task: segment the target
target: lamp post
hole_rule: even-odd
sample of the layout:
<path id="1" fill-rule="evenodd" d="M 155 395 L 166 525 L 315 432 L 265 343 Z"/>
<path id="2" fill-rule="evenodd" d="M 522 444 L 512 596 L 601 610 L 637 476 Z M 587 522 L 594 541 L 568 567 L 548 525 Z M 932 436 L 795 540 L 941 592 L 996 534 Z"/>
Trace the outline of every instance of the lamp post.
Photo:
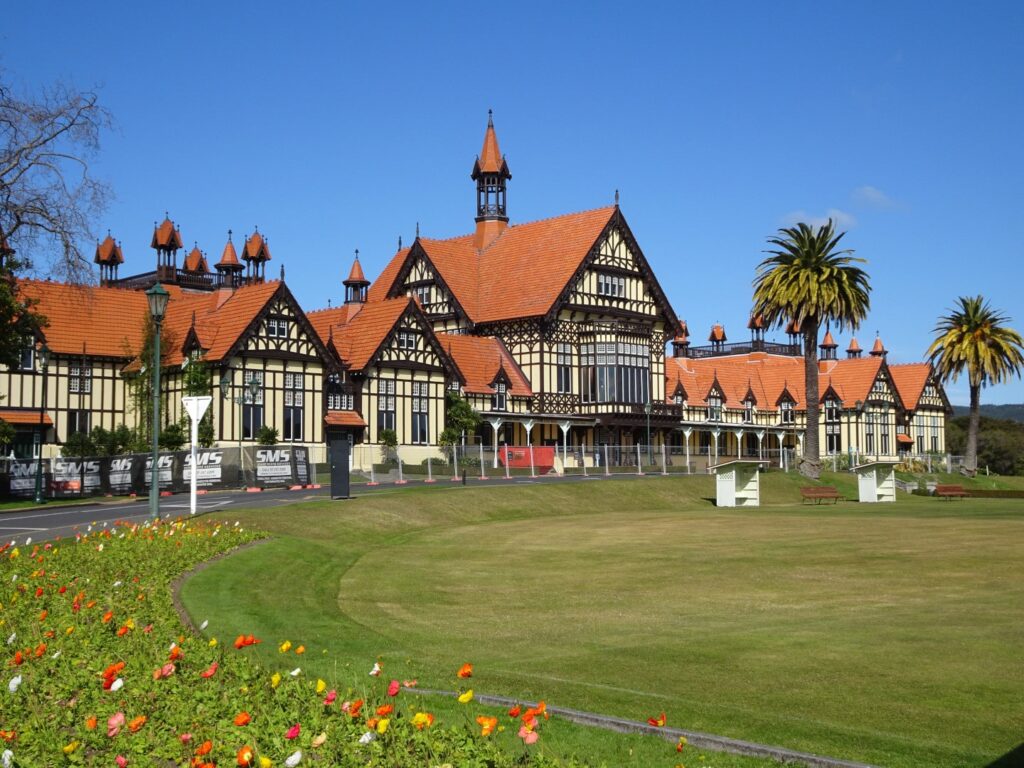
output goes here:
<path id="1" fill-rule="evenodd" d="M 254 405 L 260 389 L 260 383 L 253 377 L 246 386 L 243 387 L 242 394 L 235 397 L 235 402 L 240 406 L 239 427 L 239 458 L 240 480 L 240 487 L 245 487 L 244 470 L 244 451 L 242 442 L 243 438 L 244 423 L 244 404 L 247 402 L 246 397 L 248 394 L 248 402 Z M 255 439 L 255 434 L 251 434 L 251 439 Z"/>
<path id="2" fill-rule="evenodd" d="M 149 500 L 150 514 L 155 521 L 159 518 L 159 488 L 158 484 L 159 470 L 159 413 L 160 407 L 159 398 L 161 357 L 160 346 L 161 327 L 170 295 L 159 282 L 145 292 L 155 329 L 152 367 L 153 371 L 153 418 L 151 483 Z"/>
<path id="3" fill-rule="evenodd" d="M 36 433 L 36 457 L 37 461 L 35 483 L 35 504 L 44 504 L 46 500 L 43 492 L 42 455 L 45 410 L 47 397 L 47 376 L 50 351 L 44 341 L 38 352 L 41 365 L 42 381 L 42 397 L 39 415 L 39 427 Z"/>
<path id="4" fill-rule="evenodd" d="M 648 458 L 648 464 L 652 463 L 651 443 L 650 424 L 650 417 L 652 409 L 652 402 L 648 399 L 644 405 L 644 409 L 646 417 L 646 438 Z"/>

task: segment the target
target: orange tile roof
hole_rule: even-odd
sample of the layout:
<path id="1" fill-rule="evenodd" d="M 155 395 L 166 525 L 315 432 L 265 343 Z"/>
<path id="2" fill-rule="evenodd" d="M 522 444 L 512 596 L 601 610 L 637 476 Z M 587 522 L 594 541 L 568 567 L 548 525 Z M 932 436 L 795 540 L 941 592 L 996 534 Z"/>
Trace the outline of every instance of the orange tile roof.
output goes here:
<path id="1" fill-rule="evenodd" d="M 724 327 L 720 324 L 715 324 L 712 328 L 708 340 L 712 342 L 723 342 L 727 341 Z"/>
<path id="2" fill-rule="evenodd" d="M 238 259 L 237 254 L 229 233 L 229 237 L 223 251 L 221 259 L 216 266 L 219 267 L 242 267 Z"/>
<path id="3" fill-rule="evenodd" d="M 38 426 L 40 423 L 40 412 L 37 410 L 26 410 L 18 409 L 0 408 L 0 420 L 12 425 L 19 425 Z M 42 423 L 47 426 L 52 426 L 53 422 L 49 415 L 44 410 L 43 414 Z"/>
<path id="4" fill-rule="evenodd" d="M 487 127 L 481 152 L 474 165 L 473 178 L 478 172 L 487 173 L 499 173 L 503 171 L 507 172 L 507 166 L 499 148 L 492 117 L 489 110 Z"/>
<path id="5" fill-rule="evenodd" d="M 188 255 L 185 260 L 183 266 L 183 270 L 191 272 L 200 272 L 205 273 L 209 272 L 209 268 L 205 256 L 196 245 Z"/>
<path id="6" fill-rule="evenodd" d="M 835 341 L 829 329 L 827 330 L 824 338 L 820 346 L 828 348 L 834 348 L 838 346 Z"/>
<path id="7" fill-rule="evenodd" d="M 101 264 L 120 264 L 124 261 L 121 247 L 116 243 L 109 233 L 102 243 L 97 245 L 94 263 Z"/>
<path id="8" fill-rule="evenodd" d="M 860 346 L 855 337 L 852 337 L 849 345 L 846 351 L 849 352 L 858 352 L 862 351 Z"/>
<path id="9" fill-rule="evenodd" d="M 897 364 L 889 364 L 889 370 L 894 384 L 899 392 L 905 407 L 914 410 L 917 406 L 932 373 L 932 366 L 926 362 L 921 363 Z"/>
<path id="10" fill-rule="evenodd" d="M 357 255 L 346 281 L 344 281 L 345 284 L 352 283 L 368 283 L 361 267 L 358 256 Z"/>
<path id="11" fill-rule="evenodd" d="M 508 395 L 525 397 L 532 396 L 533 392 L 525 375 L 500 339 L 492 336 L 485 337 L 459 334 L 450 334 L 438 333 L 437 338 L 442 347 L 447 351 L 464 377 L 464 388 L 466 392 L 477 394 L 493 394 L 494 389 L 491 385 L 498 374 L 499 369 L 503 368 L 509 380 Z"/>
<path id="12" fill-rule="evenodd" d="M 897 442 L 908 444 L 913 444 L 913 439 L 908 435 L 904 433 L 897 433 L 896 438 Z"/>
<path id="13" fill-rule="evenodd" d="M 333 343 L 344 363 L 354 370 L 362 370 L 371 362 L 371 358 L 394 327 L 401 316 L 412 303 L 411 297 L 403 296 L 398 298 L 356 305 L 351 305 L 309 312 L 307 317 L 322 342 L 326 344 L 333 333 Z M 360 307 L 353 312 L 354 306 Z"/>
<path id="14" fill-rule="evenodd" d="M 359 414 L 353 411 L 344 411 L 332 410 L 327 412 L 324 418 L 324 423 L 328 426 L 357 427 L 365 427 L 368 425 Z"/>
<path id="15" fill-rule="evenodd" d="M 155 227 L 153 237 L 151 243 L 151 248 L 156 248 L 179 249 L 183 247 L 180 232 L 176 229 L 174 223 L 168 218 L 167 218 L 157 227 Z"/>
<path id="16" fill-rule="evenodd" d="M 424 250 L 440 276 L 471 320 L 478 323 L 544 315 L 548 312 L 610 221 L 616 210 L 615 205 L 523 224 L 510 225 L 482 252 L 473 247 L 474 234 L 443 240 L 419 238 L 416 244 Z M 403 249 L 396 254 L 369 291 L 370 301 L 384 298 L 392 287 L 411 249 Z"/>
<path id="17" fill-rule="evenodd" d="M 246 238 L 243 253 L 243 258 L 248 261 L 268 261 L 272 258 L 266 241 L 262 234 L 257 230 L 251 236 Z"/>
<path id="18" fill-rule="evenodd" d="M 880 337 L 876 337 L 873 347 L 870 354 L 875 355 L 880 355 L 885 354 L 886 351 L 881 341 Z"/>

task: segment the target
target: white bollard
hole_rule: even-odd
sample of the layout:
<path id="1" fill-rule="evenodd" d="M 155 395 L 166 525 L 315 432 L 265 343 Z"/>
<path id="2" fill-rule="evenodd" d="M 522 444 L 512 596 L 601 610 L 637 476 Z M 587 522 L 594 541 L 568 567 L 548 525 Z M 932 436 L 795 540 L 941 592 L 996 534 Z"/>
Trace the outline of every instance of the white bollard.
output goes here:
<path id="1" fill-rule="evenodd" d="M 641 448 L 640 443 L 636 444 L 637 468 L 637 475 L 640 476 L 645 475 L 642 469 L 641 458 Z"/>
<path id="2" fill-rule="evenodd" d="M 479 446 L 480 480 L 486 480 L 487 478 L 485 471 L 485 467 L 483 447 L 482 443 L 480 443 Z"/>

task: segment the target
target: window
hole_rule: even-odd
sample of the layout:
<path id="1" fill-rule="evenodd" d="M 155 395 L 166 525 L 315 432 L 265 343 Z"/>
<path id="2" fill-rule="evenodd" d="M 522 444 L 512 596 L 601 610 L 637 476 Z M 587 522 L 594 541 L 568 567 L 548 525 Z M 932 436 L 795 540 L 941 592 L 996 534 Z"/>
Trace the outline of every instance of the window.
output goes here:
<path id="1" fill-rule="evenodd" d="M 429 382 L 413 382 L 412 389 L 412 444 L 427 444 L 429 440 Z"/>
<path id="2" fill-rule="evenodd" d="M 883 455 L 889 455 L 890 451 L 890 421 L 888 412 L 883 412 L 879 414 L 880 430 L 880 453 Z"/>
<path id="3" fill-rule="evenodd" d="M 648 402 L 650 390 L 650 353 L 648 344 L 639 340 L 624 340 L 616 342 L 607 341 L 580 345 L 580 389 L 582 401 L 586 403 L 605 403 L 614 402 L 642 404 Z"/>
<path id="4" fill-rule="evenodd" d="M 33 370 L 35 366 L 35 350 L 34 345 L 30 340 L 22 349 L 18 368 L 21 370 Z"/>
<path id="5" fill-rule="evenodd" d="M 876 414 L 869 411 L 865 413 L 865 452 L 870 453 L 874 453 L 875 449 L 875 427 L 874 423 Z"/>
<path id="6" fill-rule="evenodd" d="M 382 431 L 386 429 L 395 430 L 396 399 L 395 396 L 395 380 L 391 379 L 381 379 L 378 383 L 378 441 Z"/>
<path id="7" fill-rule="evenodd" d="M 743 402 L 744 409 L 743 422 L 749 424 L 753 422 L 754 405 L 752 401 L 748 399 Z"/>
<path id="8" fill-rule="evenodd" d="M 421 285 L 413 288 L 412 292 L 414 296 L 425 309 L 427 307 L 432 303 L 431 298 L 431 285 Z"/>
<path id="9" fill-rule="evenodd" d="M 940 420 L 938 416 L 931 416 L 931 451 L 937 454 L 940 450 Z"/>
<path id="10" fill-rule="evenodd" d="M 246 370 L 243 374 L 244 387 L 243 394 L 242 435 L 243 439 L 254 440 L 264 423 L 263 394 L 263 371 Z M 258 389 L 255 396 L 248 391 L 252 380 L 258 383 Z"/>
<path id="11" fill-rule="evenodd" d="M 284 412 L 283 439 L 287 441 L 302 441 L 303 435 L 304 377 L 303 373 L 285 373 L 284 380 Z"/>
<path id="12" fill-rule="evenodd" d="M 715 391 L 710 393 L 707 399 L 707 420 L 712 421 L 720 421 L 722 416 L 722 397 L 719 392 Z"/>
<path id="13" fill-rule="evenodd" d="M 885 395 L 888 391 L 884 376 L 879 376 L 873 383 L 871 389 L 871 395 Z"/>
<path id="14" fill-rule="evenodd" d="M 77 410 L 73 409 L 68 411 L 68 423 L 67 436 L 69 437 L 75 434 L 88 434 L 90 431 L 90 413 L 86 410 Z"/>
<path id="15" fill-rule="evenodd" d="M 91 393 L 91 385 L 92 371 L 90 365 L 83 364 L 69 366 L 69 393 L 87 394 Z"/>
<path id="16" fill-rule="evenodd" d="M 841 453 L 840 407 L 839 402 L 834 399 L 830 398 L 824 402 L 824 415 L 826 435 L 826 451 L 830 454 Z"/>
<path id="17" fill-rule="evenodd" d="M 572 347 L 568 344 L 556 344 L 556 351 L 557 379 L 557 387 L 556 391 L 559 393 L 571 393 L 571 373 Z"/>
<path id="18" fill-rule="evenodd" d="M 615 276 L 602 274 L 598 274 L 598 295 L 603 296 L 616 298 L 625 296 L 625 278 L 620 276 Z"/>
<path id="19" fill-rule="evenodd" d="M 412 330 L 400 330 L 397 335 L 397 344 L 400 349 L 404 349 L 415 350 L 417 347 L 417 332 Z"/>
<path id="20" fill-rule="evenodd" d="M 271 337 L 286 338 L 289 336 L 289 321 L 285 319 L 268 319 L 266 323 L 267 335 Z"/>
<path id="21" fill-rule="evenodd" d="M 327 383 L 327 404 L 328 410 L 354 410 L 354 395 L 350 390 L 346 390 L 340 382 L 340 377 L 336 374 L 328 376 Z"/>
<path id="22" fill-rule="evenodd" d="M 492 397 L 492 410 L 497 411 L 503 411 L 507 410 L 507 385 L 503 382 L 499 382 L 494 385 L 494 393 Z"/>
<path id="23" fill-rule="evenodd" d="M 683 394 L 681 392 L 677 392 L 673 397 L 673 403 L 680 406 L 684 404 Z"/>
<path id="24" fill-rule="evenodd" d="M 780 403 L 781 423 L 786 424 L 795 424 L 795 416 L 794 405 L 792 401 L 787 400 Z"/>

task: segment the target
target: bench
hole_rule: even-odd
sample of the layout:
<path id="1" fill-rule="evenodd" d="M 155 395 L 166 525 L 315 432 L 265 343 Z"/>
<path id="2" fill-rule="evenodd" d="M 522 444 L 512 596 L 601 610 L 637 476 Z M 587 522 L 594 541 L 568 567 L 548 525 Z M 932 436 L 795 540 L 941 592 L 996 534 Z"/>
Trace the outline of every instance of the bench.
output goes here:
<path id="1" fill-rule="evenodd" d="M 962 485 L 951 484 L 937 484 L 935 488 L 935 494 L 937 497 L 950 499 L 967 497 L 968 494 Z"/>
<path id="2" fill-rule="evenodd" d="M 841 499 L 845 500 L 844 496 L 840 495 L 835 487 L 827 486 L 819 486 L 815 487 L 801 487 L 800 492 L 803 500 L 807 501 L 812 500 L 819 504 L 824 500 L 830 500 L 836 503 Z"/>

